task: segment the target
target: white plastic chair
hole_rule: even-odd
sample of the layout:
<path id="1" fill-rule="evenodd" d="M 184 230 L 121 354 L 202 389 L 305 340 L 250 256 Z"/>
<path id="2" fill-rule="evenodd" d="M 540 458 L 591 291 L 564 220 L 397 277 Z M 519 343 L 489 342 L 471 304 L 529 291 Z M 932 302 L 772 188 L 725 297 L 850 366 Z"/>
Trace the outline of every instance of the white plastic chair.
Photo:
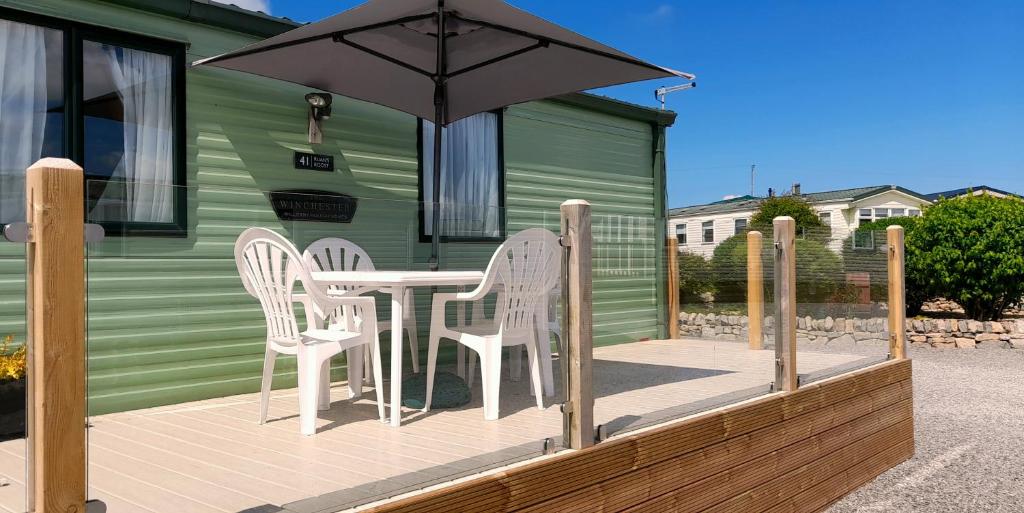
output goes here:
<path id="1" fill-rule="evenodd" d="M 427 385 L 424 412 L 430 408 L 438 347 L 442 338 L 452 339 L 476 352 L 480 356 L 485 420 L 498 419 L 501 357 L 502 347 L 526 345 L 533 388 L 542 391 L 540 362 L 537 340 L 537 309 L 546 305 L 546 298 L 558 282 L 560 271 L 560 249 L 557 236 L 547 230 L 536 228 L 517 233 L 504 242 L 495 252 L 485 272 L 483 281 L 475 290 L 468 292 L 434 294 L 427 364 Z M 493 322 L 451 329 L 446 326 L 445 306 L 449 302 L 479 301 L 492 292 L 498 292 L 500 296 Z M 543 409 L 543 395 L 536 393 L 538 409 Z"/>
<path id="2" fill-rule="evenodd" d="M 544 304 L 538 307 L 536 315 L 536 326 L 543 387 L 545 396 L 554 396 L 553 366 L 549 333 L 555 336 L 558 342 L 560 354 L 564 354 L 561 344 L 562 340 L 560 325 L 557 318 L 556 306 L 560 295 L 560 290 L 557 286 L 548 296 Z M 484 311 L 484 301 L 473 302 L 472 311 L 472 316 L 468 323 L 475 329 L 479 329 L 483 326 L 493 326 L 495 319 L 487 317 Z M 522 346 L 518 345 L 510 348 L 509 355 L 509 368 L 510 378 L 514 381 L 518 381 L 521 376 Z M 466 379 L 468 385 L 472 387 L 475 376 L 476 356 L 470 355 L 468 366 L 468 377 L 462 369 L 462 362 L 465 361 L 464 349 L 461 344 L 458 351 L 459 364 L 459 376 Z M 461 304 L 458 313 L 459 328 L 467 325 Z M 499 291 L 497 301 L 502 302 L 502 293 Z M 531 381 L 531 394 L 536 393 Z"/>
<path id="3" fill-rule="evenodd" d="M 374 271 L 375 267 L 366 251 L 356 244 L 346 239 L 329 237 L 317 240 L 308 246 L 303 254 L 304 261 L 311 271 Z M 413 372 L 419 373 L 419 362 L 417 324 L 415 304 L 412 289 L 407 289 L 404 300 L 403 327 L 408 334 Z M 331 292 L 358 295 L 371 292 L 375 289 L 360 288 L 338 285 L 329 287 Z M 333 323 L 345 323 L 344 309 L 331 315 L 329 321 Z M 378 321 L 377 326 L 378 333 L 391 330 L 391 321 Z"/>
<path id="4" fill-rule="evenodd" d="M 362 391 L 362 348 L 367 345 L 371 355 L 380 420 L 385 419 L 382 386 L 382 371 L 377 331 L 374 299 L 370 297 L 330 296 L 313 281 L 296 248 L 282 236 L 264 228 L 249 228 L 236 239 L 234 252 L 237 269 L 247 292 L 258 299 L 263 309 L 267 325 L 266 349 L 262 381 L 259 423 L 266 421 L 274 365 L 278 354 L 297 355 L 300 422 L 300 430 L 303 435 L 312 435 L 315 431 L 316 411 L 330 408 L 330 358 L 342 351 L 349 350 L 349 385 L 351 397 L 358 397 Z M 324 312 L 332 312 L 340 308 L 360 309 L 364 313 L 363 325 L 357 328 L 354 322 L 334 329 L 323 329 Z M 308 326 L 300 332 L 294 311 L 294 302 L 302 302 Z M 298 294 L 293 291 L 296 280 L 302 283 L 305 294 Z"/>

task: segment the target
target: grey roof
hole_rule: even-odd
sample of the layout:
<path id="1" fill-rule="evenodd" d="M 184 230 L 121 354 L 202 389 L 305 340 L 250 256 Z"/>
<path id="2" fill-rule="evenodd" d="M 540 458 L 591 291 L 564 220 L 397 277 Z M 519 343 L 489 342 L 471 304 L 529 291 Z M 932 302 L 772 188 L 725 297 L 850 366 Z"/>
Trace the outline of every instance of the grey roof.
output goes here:
<path id="1" fill-rule="evenodd" d="M 933 193 L 926 195 L 927 198 L 931 201 L 937 201 L 940 197 L 947 198 L 952 198 L 961 196 L 973 192 L 979 191 L 992 192 L 1007 196 L 1017 196 L 1017 195 L 1009 192 L 985 185 L 978 185 L 980 186 L 969 187 Z"/>
<path id="2" fill-rule="evenodd" d="M 929 202 L 931 201 L 928 197 L 902 187 L 894 185 L 881 185 L 801 194 L 802 198 L 812 204 L 847 201 L 856 201 L 892 190 L 898 191 Z M 764 197 L 746 196 L 705 204 L 682 207 L 669 210 L 669 216 L 689 216 L 705 214 L 715 214 L 753 210 L 757 209 Z"/>

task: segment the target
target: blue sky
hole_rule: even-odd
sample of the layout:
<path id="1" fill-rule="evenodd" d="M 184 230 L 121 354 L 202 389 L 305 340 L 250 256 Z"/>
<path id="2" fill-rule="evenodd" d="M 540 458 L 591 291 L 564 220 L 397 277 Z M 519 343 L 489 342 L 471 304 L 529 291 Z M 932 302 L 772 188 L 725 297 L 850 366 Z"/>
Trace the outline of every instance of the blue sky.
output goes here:
<path id="1" fill-rule="evenodd" d="M 668 106 L 680 114 L 669 134 L 668 161 L 669 203 L 672 207 L 718 200 L 727 195 L 749 193 L 749 164 L 757 163 L 756 192 L 763 195 L 769 186 L 782 190 L 799 181 L 805 191 L 894 183 L 925 193 L 983 184 L 1024 194 L 1024 1 L 868 0 L 849 1 L 789 0 L 754 1 L 720 0 L 510 0 L 512 4 L 654 63 L 698 74 L 699 88 L 671 95 Z M 355 1 L 270 0 L 235 0 L 298 21 L 314 21 L 359 4 Z M 596 91 L 624 100 L 654 106 L 653 91 L 661 82 L 646 82 Z"/>

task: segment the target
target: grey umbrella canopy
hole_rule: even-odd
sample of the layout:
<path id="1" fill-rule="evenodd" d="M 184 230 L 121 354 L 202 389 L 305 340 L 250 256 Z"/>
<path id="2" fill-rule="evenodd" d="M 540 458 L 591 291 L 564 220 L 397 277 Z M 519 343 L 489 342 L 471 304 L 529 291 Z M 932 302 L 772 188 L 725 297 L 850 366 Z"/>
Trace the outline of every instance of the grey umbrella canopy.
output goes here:
<path id="1" fill-rule="evenodd" d="M 693 81 L 693 75 L 650 64 L 530 14 L 499 0 L 373 0 L 313 24 L 306 25 L 235 51 L 197 61 L 193 65 L 215 66 L 292 82 L 397 109 L 444 126 L 469 116 L 518 103 L 599 87 L 658 78 L 678 77 Z M 431 268 L 438 266 L 441 130 L 434 130 Z"/>

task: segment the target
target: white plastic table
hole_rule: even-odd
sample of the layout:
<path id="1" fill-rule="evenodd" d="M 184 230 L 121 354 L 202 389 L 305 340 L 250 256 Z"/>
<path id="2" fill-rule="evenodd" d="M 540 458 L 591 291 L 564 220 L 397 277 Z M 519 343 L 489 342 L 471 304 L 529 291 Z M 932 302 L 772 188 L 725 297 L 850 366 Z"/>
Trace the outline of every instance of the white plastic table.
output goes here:
<path id="1" fill-rule="evenodd" d="M 391 294 L 391 309 L 391 385 L 390 396 L 391 426 L 396 427 L 400 426 L 401 416 L 401 396 L 403 343 L 403 315 L 405 291 L 408 287 L 459 286 L 476 286 L 483 280 L 484 274 L 479 271 L 350 271 L 325 271 L 312 273 L 313 280 L 325 287 L 332 285 L 345 285 L 377 290 Z"/>

